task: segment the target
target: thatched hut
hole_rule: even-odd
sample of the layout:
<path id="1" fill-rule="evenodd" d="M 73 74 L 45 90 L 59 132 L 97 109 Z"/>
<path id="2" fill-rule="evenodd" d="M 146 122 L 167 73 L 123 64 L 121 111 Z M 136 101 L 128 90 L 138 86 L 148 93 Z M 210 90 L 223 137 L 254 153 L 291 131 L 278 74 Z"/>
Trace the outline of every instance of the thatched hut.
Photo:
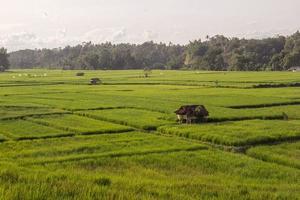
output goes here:
<path id="1" fill-rule="evenodd" d="M 90 84 L 93 85 L 97 85 L 101 83 L 101 80 L 98 78 L 91 78 L 90 80 Z"/>
<path id="2" fill-rule="evenodd" d="M 209 115 L 209 113 L 203 105 L 184 105 L 186 106 L 182 106 L 177 110 L 175 112 L 180 123 L 193 123 L 206 122 Z"/>
<path id="3" fill-rule="evenodd" d="M 288 71 L 296 72 L 300 72 L 300 66 L 296 66 L 289 68 Z"/>
<path id="4" fill-rule="evenodd" d="M 5 71 L 5 67 L 4 66 L 0 66 L 0 72 L 4 72 Z"/>

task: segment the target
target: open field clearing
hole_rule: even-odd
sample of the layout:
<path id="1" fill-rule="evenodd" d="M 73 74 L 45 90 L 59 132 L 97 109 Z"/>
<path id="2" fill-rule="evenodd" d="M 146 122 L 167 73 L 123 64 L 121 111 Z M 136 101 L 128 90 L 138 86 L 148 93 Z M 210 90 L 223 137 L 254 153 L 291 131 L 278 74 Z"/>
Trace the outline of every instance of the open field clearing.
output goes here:
<path id="1" fill-rule="evenodd" d="M 216 86 L 216 81 L 218 82 L 218 86 L 249 87 L 262 83 L 271 83 L 269 84 L 284 83 L 299 82 L 299 76 L 296 74 L 292 74 L 288 72 L 249 72 L 246 74 L 243 72 L 216 72 L 194 71 L 173 71 L 157 70 L 152 72 L 150 78 L 146 79 L 143 78 L 144 75 L 142 71 L 137 70 L 115 71 L 108 70 L 99 72 L 89 71 L 85 71 L 85 77 L 78 77 L 74 76 L 74 71 L 68 71 L 54 70 L 50 72 L 46 70 L 20 70 L 9 74 L 6 76 L 0 76 L 0 83 L 4 85 L 7 84 L 17 84 L 38 85 L 42 83 L 47 84 L 61 83 L 80 84 L 87 84 L 86 81 L 95 76 L 100 76 L 106 84 L 158 84 L 183 85 Z"/>
<path id="2" fill-rule="evenodd" d="M 260 119 L 264 120 L 265 119 L 283 119 L 283 113 L 287 114 L 288 118 L 291 119 L 298 119 L 300 118 L 300 114 L 298 111 L 300 108 L 299 104 L 296 106 L 275 106 L 271 107 L 255 108 L 233 109 L 211 106 L 207 106 L 211 114 L 210 115 L 209 121 L 213 122 L 232 121 L 239 120 Z"/>
<path id="3" fill-rule="evenodd" d="M 82 112 L 78 113 L 84 115 L 94 118 L 98 119 L 102 119 L 118 123 L 135 127 L 142 129 L 149 130 L 156 130 L 158 126 L 169 124 L 173 122 L 171 121 L 167 121 L 168 115 L 162 113 L 144 110 L 134 109 L 108 109 L 104 110 L 94 110 Z"/>
<path id="4" fill-rule="evenodd" d="M 38 115 L 43 115 L 59 113 L 66 113 L 66 111 L 58 110 L 60 109 L 55 109 L 39 107 L 12 106 L 5 105 L 5 106 L 0 107 L 0 119 L 7 119 L 22 118 L 27 116 Z"/>
<path id="5" fill-rule="evenodd" d="M 136 86 L 103 86 L 99 87 L 87 86 L 76 86 L 76 92 L 71 85 L 45 87 L 48 92 L 44 90 L 37 94 L 30 89 L 26 94 L 16 95 L 18 94 L 3 95 L 2 102 L 9 105 L 14 103 L 23 104 L 33 104 L 43 106 L 53 107 L 62 109 L 75 110 L 118 107 L 141 108 L 149 110 L 168 113 L 172 113 L 179 106 L 183 104 L 202 104 L 213 107 L 236 108 L 251 108 L 259 107 L 257 108 L 285 105 L 299 105 L 299 100 L 297 100 L 297 93 L 288 92 L 288 94 L 295 95 L 291 98 L 273 97 L 272 95 L 260 90 L 254 89 L 248 90 L 254 94 L 246 94 L 247 89 L 241 89 L 237 90 L 233 93 L 234 89 L 208 88 L 188 88 L 185 86 Z M 21 91 L 25 93 L 26 87 Z M 278 92 L 277 88 L 273 90 Z M 152 103 L 149 104 L 150 99 Z"/>
<path id="6" fill-rule="evenodd" d="M 30 139 L 40 138 L 55 137 L 61 137 L 70 135 L 72 133 L 65 131 L 46 126 L 41 125 L 31 122 L 23 120 L 11 120 L 7 121 L 0 121 L 0 133 L 5 136 L 15 140 Z"/>
<path id="7" fill-rule="evenodd" d="M 217 144 L 222 144 L 231 146 L 256 145 L 254 144 L 268 143 L 278 141 L 290 140 L 291 138 L 299 139 L 300 135 L 299 128 L 300 130 L 300 121 L 285 121 L 271 120 L 267 121 L 259 120 L 249 120 L 251 121 L 232 122 L 218 123 L 214 123 L 206 125 L 175 125 L 165 126 L 158 129 L 163 133 L 177 135 L 179 136 L 194 139 L 211 142 Z"/>
<path id="8" fill-rule="evenodd" d="M 133 130 L 132 128 L 121 125 L 113 124 L 109 122 L 106 122 L 92 119 L 75 115 L 47 115 L 49 116 L 45 116 L 36 118 L 28 118 L 28 120 L 48 126 L 56 127 L 56 128 L 64 130 L 82 134 L 88 134 L 107 133 L 124 132 Z"/>
<path id="9" fill-rule="evenodd" d="M 12 160 L 16 159 L 19 162 L 26 165 L 31 164 L 43 164 L 55 162 L 66 162 L 83 160 L 106 157 L 115 157 L 147 154 L 152 153 L 184 151 L 189 151 L 207 149 L 206 146 L 176 139 L 175 138 L 161 137 L 151 134 L 133 132 L 114 134 L 104 134 L 100 136 L 79 136 L 67 138 L 60 138 L 48 140 L 37 140 L 33 142 L 19 142 L 17 147 L 14 142 L 7 142 L 1 147 L 2 151 L 2 155 L 5 161 L 9 156 Z"/>
<path id="10" fill-rule="evenodd" d="M 247 154 L 255 158 L 271 162 L 277 163 L 288 166 L 294 167 L 300 169 L 300 142 L 297 142 L 293 143 L 285 143 L 277 145 L 271 146 L 259 146 L 254 148 L 248 149 Z"/>
<path id="11" fill-rule="evenodd" d="M 206 199 L 283 200 L 300 199 L 300 181 L 299 151 L 300 133 L 300 88 L 292 85 L 300 82 L 300 73 L 286 72 L 227 72 L 154 70 L 147 79 L 141 70 L 111 71 L 83 71 L 85 76 L 74 76 L 79 71 L 45 70 L 14 70 L 0 74 L 0 199 L 24 200 L 57 199 L 185 199 Z M 180 123 L 174 111 L 185 105 L 204 105 L 209 113 L 207 120 L 194 124 Z M 90 78 L 100 78 L 103 84 L 90 85 Z"/>
<path id="12" fill-rule="evenodd" d="M 67 162 L 54 162 L 46 165 L 39 164 L 22 167 L 13 165 L 8 162 L 3 164 L 7 169 L 0 172 L 0 183 L 3 188 L 8 188 L 2 190 L 3 194 L 11 199 L 17 199 L 19 195 L 28 200 L 33 196 L 38 199 L 47 198 L 54 199 L 58 198 L 109 199 L 196 199 L 260 199 L 297 199 L 299 195 L 299 171 L 290 168 L 279 166 L 275 164 L 267 163 L 240 155 L 211 150 L 204 150 L 142 154 L 113 157 L 101 157 L 82 160 L 75 160 Z"/>

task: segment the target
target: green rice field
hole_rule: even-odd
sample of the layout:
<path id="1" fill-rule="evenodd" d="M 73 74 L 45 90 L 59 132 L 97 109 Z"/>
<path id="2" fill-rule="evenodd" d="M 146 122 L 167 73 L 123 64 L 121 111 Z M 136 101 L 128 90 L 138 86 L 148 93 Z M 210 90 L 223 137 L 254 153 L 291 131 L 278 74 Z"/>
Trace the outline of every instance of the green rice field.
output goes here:
<path id="1" fill-rule="evenodd" d="M 140 70 L 112 71 L 84 71 L 84 76 L 74 76 L 79 71 L 47 70 L 37 70 L 16 70 L 0 73 L 0 199 L 18 200 L 63 199 L 119 199 L 137 200 L 142 199 L 170 199 L 181 200 L 204 199 L 281 200 L 300 199 L 300 87 L 291 87 L 291 83 L 300 83 L 300 73 L 286 72 L 227 72 L 154 70 L 147 79 Z M 207 122 L 196 124 L 180 124 L 174 112 L 181 106 L 191 104 L 204 105 L 210 113 Z M 90 78 L 100 78 L 103 84 L 89 85 Z"/>

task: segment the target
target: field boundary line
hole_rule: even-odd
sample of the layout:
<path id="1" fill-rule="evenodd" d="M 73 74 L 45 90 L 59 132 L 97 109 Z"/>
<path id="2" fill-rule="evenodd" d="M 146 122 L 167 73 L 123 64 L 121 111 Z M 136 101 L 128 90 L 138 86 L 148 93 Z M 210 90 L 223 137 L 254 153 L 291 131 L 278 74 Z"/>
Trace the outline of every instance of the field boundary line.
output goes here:
<path id="1" fill-rule="evenodd" d="M 155 112 L 164 114 L 168 114 L 167 112 L 159 111 L 160 110 L 149 109 L 141 107 L 127 106 L 114 106 L 110 107 L 99 107 L 95 108 L 81 109 L 65 109 L 73 112 L 84 111 L 101 110 L 105 110 L 122 109 L 131 109 L 142 110 L 150 112 Z"/>
<path id="2" fill-rule="evenodd" d="M 54 83 L 41 83 L 31 84 L 33 83 L 29 84 L 24 83 L 26 84 L 19 84 L 11 85 L 13 84 L 8 85 L 4 85 L 0 84 L 0 87 L 19 87 L 34 86 L 40 86 L 55 85 L 62 85 L 66 83 L 63 82 L 58 82 Z"/>
<path id="3" fill-rule="evenodd" d="M 205 146 L 192 146 L 194 147 L 166 149 L 161 150 L 159 149 L 142 151 L 138 152 L 129 151 L 127 152 L 117 152 L 102 154 L 89 155 L 73 157 L 69 158 L 64 158 L 56 160 L 50 159 L 52 160 L 47 160 L 34 162 L 30 163 L 26 163 L 23 165 L 39 165 L 55 163 L 73 162 L 75 161 L 93 159 L 109 157 L 111 158 L 126 157 L 135 156 L 139 156 L 151 154 L 158 154 L 179 152 L 188 151 L 193 151 L 206 150 L 209 148 Z"/>
<path id="4" fill-rule="evenodd" d="M 268 146 L 275 145 L 288 142 L 296 142 L 300 140 L 300 135 L 292 136 L 287 136 L 289 137 L 275 139 L 273 138 L 269 138 L 265 140 L 261 141 L 253 142 L 252 144 L 238 145 L 230 145 L 214 143 L 210 141 L 187 137 L 178 135 L 179 134 L 170 134 L 166 132 L 161 131 L 160 129 L 153 133 L 157 133 L 160 135 L 164 135 L 164 136 L 181 138 L 186 139 L 192 141 L 197 141 L 201 143 L 209 145 L 213 147 L 216 147 L 223 150 L 236 152 L 237 153 L 241 153 L 245 154 L 245 152 L 249 149 L 253 147 L 262 146 Z"/>
<path id="5" fill-rule="evenodd" d="M 31 114 L 16 116 L 14 117 L 0 118 L 0 121 L 15 120 L 19 119 L 28 120 L 25 118 L 32 117 L 46 116 L 51 115 L 59 115 L 68 114 L 72 114 L 72 113 L 67 111 L 64 111 L 60 112 L 47 113 L 35 114 Z"/>
<path id="6" fill-rule="evenodd" d="M 76 135 L 96 135 L 114 133 L 122 133 L 131 132 L 135 130 L 134 128 L 130 127 L 129 126 L 126 130 L 125 128 L 122 130 L 116 130 L 98 131 L 91 131 L 81 132 L 71 128 L 67 127 L 58 126 L 51 123 L 39 121 L 38 120 L 28 119 L 29 118 L 23 120 L 29 121 L 33 123 L 37 124 L 54 128 L 61 130 L 70 132 L 75 134 Z M 73 115 L 71 112 L 70 115 Z"/>
<path id="7" fill-rule="evenodd" d="M 73 113 L 73 114 L 84 117 L 90 118 L 96 120 L 109 122 L 115 124 L 127 126 L 131 127 L 137 130 L 145 130 L 141 128 L 136 126 L 131 125 L 125 122 L 120 120 L 121 121 L 117 120 L 113 120 L 97 116 L 91 115 L 86 113 L 82 113 L 78 112 L 80 113 Z"/>
<path id="8" fill-rule="evenodd" d="M 300 166 L 290 165 L 290 164 L 279 161 L 272 160 L 266 159 L 260 158 L 262 157 L 257 157 L 247 153 L 246 151 L 245 154 L 245 155 L 250 158 L 264 162 L 269 163 L 275 164 L 281 166 L 292 168 L 298 170 L 300 170 Z"/>
<path id="9" fill-rule="evenodd" d="M 72 137 L 73 137 L 77 134 L 73 133 L 68 133 L 64 134 L 60 134 L 52 135 L 44 136 L 38 137 L 40 136 L 24 137 L 19 137 L 12 140 L 14 141 L 20 141 L 35 140 L 51 139 L 57 138 Z"/>
<path id="10" fill-rule="evenodd" d="M 273 103 L 260 104 L 248 105 L 243 105 L 229 106 L 225 106 L 225 108 L 238 109 L 254 109 L 259 108 L 272 107 L 276 107 L 292 105 L 300 105 L 300 101 L 293 101 L 289 102 Z"/>

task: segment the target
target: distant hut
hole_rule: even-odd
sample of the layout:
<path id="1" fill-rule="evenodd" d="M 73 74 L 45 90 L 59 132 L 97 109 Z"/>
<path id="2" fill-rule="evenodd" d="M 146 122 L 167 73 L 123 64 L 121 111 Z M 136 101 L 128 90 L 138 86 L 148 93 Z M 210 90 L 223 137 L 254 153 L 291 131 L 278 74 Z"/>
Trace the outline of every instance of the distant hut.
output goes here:
<path id="1" fill-rule="evenodd" d="M 97 85 L 101 83 L 101 80 L 98 78 L 91 78 L 90 80 L 90 84 L 93 85 Z"/>
<path id="2" fill-rule="evenodd" d="M 300 72 L 300 66 L 296 66 L 289 68 L 288 71 L 296 72 Z"/>
<path id="3" fill-rule="evenodd" d="M 203 105 L 184 105 L 186 106 L 182 106 L 177 110 L 175 112 L 180 123 L 193 123 L 206 122 L 209 115 L 209 113 Z"/>
<path id="4" fill-rule="evenodd" d="M 84 76 L 86 74 L 83 72 L 78 72 L 77 71 L 76 76 Z"/>
<path id="5" fill-rule="evenodd" d="M 0 66 L 0 72 L 4 72 L 5 71 L 5 67 L 4 66 Z"/>
<path id="6" fill-rule="evenodd" d="M 284 112 L 282 112 L 282 113 L 283 120 L 288 120 L 289 119 L 288 115 Z"/>

